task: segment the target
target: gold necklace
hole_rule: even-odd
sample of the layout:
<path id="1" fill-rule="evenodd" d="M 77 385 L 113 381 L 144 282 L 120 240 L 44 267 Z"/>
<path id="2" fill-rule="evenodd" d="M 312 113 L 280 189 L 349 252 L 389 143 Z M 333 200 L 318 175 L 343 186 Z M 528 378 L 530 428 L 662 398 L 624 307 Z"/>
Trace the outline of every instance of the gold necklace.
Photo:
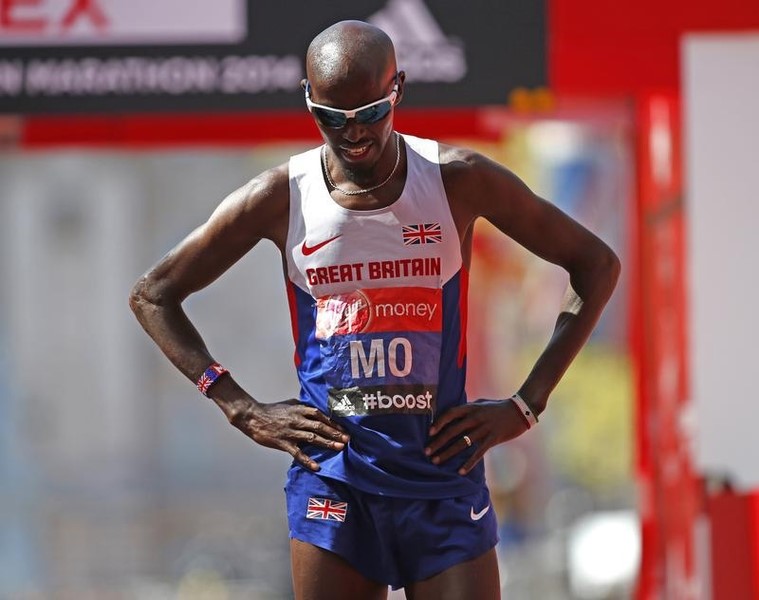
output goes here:
<path id="1" fill-rule="evenodd" d="M 392 170 L 386 179 L 377 185 L 367 188 L 356 190 L 345 190 L 337 186 L 331 177 L 327 163 L 326 150 L 326 145 L 323 147 L 322 156 L 323 169 L 327 180 L 331 187 L 343 194 L 349 196 L 365 194 L 375 190 L 383 186 L 390 181 L 397 169 L 400 161 L 400 136 L 396 131 L 395 135 L 396 139 L 396 158 L 394 166 Z"/>

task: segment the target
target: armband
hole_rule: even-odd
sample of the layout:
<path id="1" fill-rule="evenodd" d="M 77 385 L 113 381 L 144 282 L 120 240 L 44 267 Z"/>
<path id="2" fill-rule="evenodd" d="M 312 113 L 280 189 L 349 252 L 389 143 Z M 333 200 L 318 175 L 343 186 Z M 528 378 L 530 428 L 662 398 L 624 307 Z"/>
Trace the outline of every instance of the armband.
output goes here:
<path id="1" fill-rule="evenodd" d="M 537 415 L 529 406 L 519 394 L 515 393 L 510 399 L 515 403 L 526 422 L 527 422 L 528 428 L 530 428 L 538 424 L 538 419 Z"/>
<path id="2" fill-rule="evenodd" d="M 567 288 L 562 303 L 561 312 L 566 312 L 575 315 L 579 313 L 583 305 L 583 300 L 575 291 L 570 283 Z"/>
<path id="3" fill-rule="evenodd" d="M 196 385 L 199 391 L 204 395 L 208 397 L 208 390 L 217 380 L 220 376 L 228 372 L 228 370 L 215 361 L 214 363 L 209 366 L 199 378 Z"/>

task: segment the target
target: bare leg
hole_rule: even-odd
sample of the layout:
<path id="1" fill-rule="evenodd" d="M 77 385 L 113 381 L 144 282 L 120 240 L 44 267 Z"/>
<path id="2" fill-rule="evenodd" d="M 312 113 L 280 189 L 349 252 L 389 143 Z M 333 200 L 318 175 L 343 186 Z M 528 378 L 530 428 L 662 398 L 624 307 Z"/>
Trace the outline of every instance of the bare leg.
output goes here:
<path id="1" fill-rule="evenodd" d="M 333 553 L 296 539 L 291 539 L 290 545 L 293 583 L 296 600 L 377 600 L 385 600 L 387 596 L 388 586 L 368 579 L 359 573 L 342 558 Z"/>
<path id="2" fill-rule="evenodd" d="M 411 600 L 500 600 L 500 582 L 495 548 L 476 558 L 456 565 L 426 580 L 407 585 L 405 589 L 407 598 Z"/>

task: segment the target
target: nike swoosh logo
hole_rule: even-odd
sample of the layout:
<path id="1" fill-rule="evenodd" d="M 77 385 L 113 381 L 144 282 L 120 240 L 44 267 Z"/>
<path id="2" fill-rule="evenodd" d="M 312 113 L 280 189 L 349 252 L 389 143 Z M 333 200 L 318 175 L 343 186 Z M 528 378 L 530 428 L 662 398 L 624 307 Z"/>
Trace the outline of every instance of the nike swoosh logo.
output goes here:
<path id="1" fill-rule="evenodd" d="M 339 238 L 343 234 L 339 234 L 312 246 L 307 246 L 306 241 L 304 241 L 301 248 L 303 256 L 308 256 L 312 254 L 333 241 Z"/>
<path id="2" fill-rule="evenodd" d="M 473 521 L 477 521 L 484 517 L 489 510 L 491 506 L 489 503 L 485 508 L 475 514 L 474 510 L 474 506 L 470 508 L 470 517 Z"/>

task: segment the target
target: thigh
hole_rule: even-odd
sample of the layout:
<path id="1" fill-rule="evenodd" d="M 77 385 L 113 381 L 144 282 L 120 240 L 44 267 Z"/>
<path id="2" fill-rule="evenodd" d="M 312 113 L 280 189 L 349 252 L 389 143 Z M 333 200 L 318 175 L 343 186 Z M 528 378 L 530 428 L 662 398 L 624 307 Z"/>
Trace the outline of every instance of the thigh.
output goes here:
<path id="1" fill-rule="evenodd" d="M 408 584 L 405 589 L 407 598 L 411 600 L 469 600 L 473 599 L 482 600 L 500 600 L 500 582 L 495 548 L 492 548 L 478 557 L 455 565 L 425 580 Z"/>
<path id="2" fill-rule="evenodd" d="M 497 575 L 497 562 L 488 558 L 488 554 L 498 543 L 498 526 L 487 488 L 483 486 L 479 491 L 465 496 L 432 500 L 396 501 L 394 527 L 397 533 L 398 562 L 404 586 L 408 588 L 414 582 L 438 581 L 437 575 L 447 574 L 441 581 L 449 581 L 451 574 L 455 580 L 461 572 L 462 583 L 469 586 L 467 577 L 473 572 L 478 578 L 480 572 L 486 574 L 491 571 Z M 459 596 L 454 593 L 457 588 L 454 584 L 451 588 L 452 598 L 467 598 L 466 594 Z M 462 569 L 455 569 L 456 565 L 462 565 Z M 475 599 L 481 596 L 468 596 Z"/>
<path id="3" fill-rule="evenodd" d="M 295 539 L 290 539 L 293 586 L 296 600 L 354 600 L 359 598 L 369 600 L 384 600 L 387 596 L 388 586 L 371 580 L 363 576 L 338 555 L 308 543 Z"/>

